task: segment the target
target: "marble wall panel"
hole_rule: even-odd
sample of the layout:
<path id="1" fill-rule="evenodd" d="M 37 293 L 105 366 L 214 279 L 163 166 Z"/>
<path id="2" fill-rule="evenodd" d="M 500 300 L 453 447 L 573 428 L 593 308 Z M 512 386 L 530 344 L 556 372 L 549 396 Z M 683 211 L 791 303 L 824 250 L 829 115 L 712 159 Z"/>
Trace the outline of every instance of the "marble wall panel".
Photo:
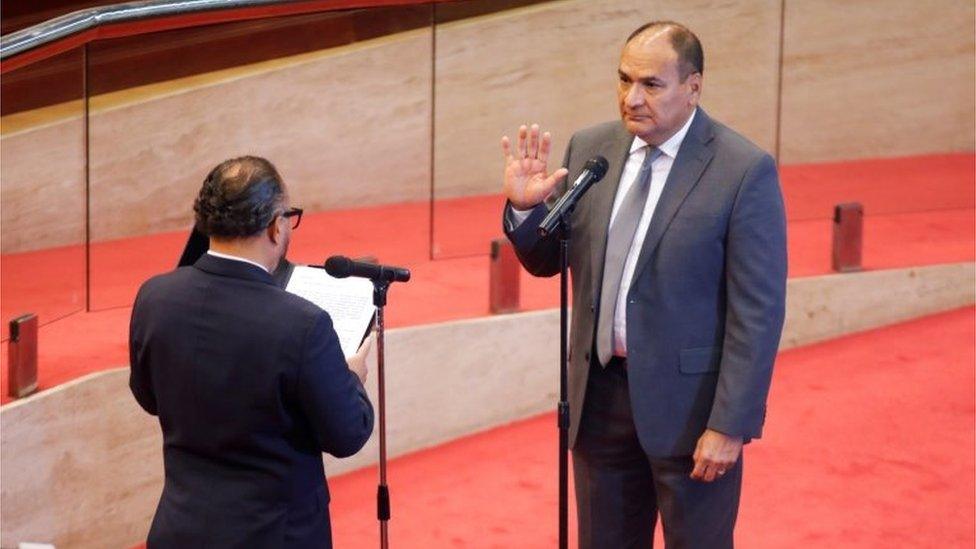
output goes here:
<path id="1" fill-rule="evenodd" d="M 69 116 L 55 124 L 43 125 L 3 135 L 0 139 L 0 239 L 0 250 L 3 254 L 85 243 L 85 139 L 82 101 L 73 102 Z"/>
<path id="2" fill-rule="evenodd" d="M 103 547 L 130 547 L 144 540 L 162 488 L 162 442 L 157 421 L 139 408 L 128 389 L 128 367 L 95 374 L 4 406 L 0 412 L 0 459 L 3 465 L 3 488 L 0 494 L 0 535 L 4 547 L 14 547 L 21 542 L 51 543 L 58 547 L 98 548 Z"/>
<path id="3" fill-rule="evenodd" d="M 206 173 L 221 160 L 243 154 L 254 154 L 272 159 L 289 185 L 294 202 L 312 211 L 426 199 L 429 194 L 430 78 L 431 38 L 428 28 L 265 64 L 252 71 L 235 71 L 231 77 L 173 88 L 158 97 L 126 103 L 125 94 L 135 95 L 132 90 L 94 99 L 91 123 L 92 238 L 98 241 L 186 228 L 191 221 L 191 203 Z"/>
<path id="4" fill-rule="evenodd" d="M 503 134 L 513 135 L 519 124 L 536 121 L 554 134 L 553 165 L 558 164 L 571 133 L 585 126 L 618 117 L 616 98 L 616 69 L 624 39 L 638 26 L 653 19 L 671 19 L 683 22 L 699 35 L 705 50 L 705 90 L 702 103 L 709 112 L 771 151 L 775 148 L 775 121 L 780 3 L 774 0 L 735 3 L 712 0 L 613 0 L 601 1 L 572 0 L 544 4 L 438 26 L 436 31 L 435 112 L 435 197 L 442 198 L 499 192 L 501 166 L 499 139 Z"/>
<path id="5" fill-rule="evenodd" d="M 139 409 L 129 392 L 127 367 L 88 376 L 0 408 L 0 459 L 3 465 L 3 489 L 0 498 L 0 536 L 5 547 L 23 541 L 41 541 L 74 548 L 128 547 L 144 541 L 162 486 L 161 438 L 156 420 Z M 387 335 L 387 395 L 389 456 L 393 457 L 555 408 L 558 391 L 558 345 L 552 337 L 558 332 L 558 309 L 391 330 Z M 971 262 L 927 267 L 793 279 L 789 281 L 783 349 L 972 304 L 976 298 L 976 269 Z M 377 462 L 377 433 L 358 455 L 344 460 L 326 459 L 327 474 L 331 476 Z M 377 400 L 375 355 L 367 388 L 374 404 Z M 395 485 L 391 487 L 401 497 L 410 497 L 410 485 Z"/>
<path id="6" fill-rule="evenodd" d="M 780 348 L 785 349 L 829 339 L 971 304 L 976 302 L 976 264 L 964 263 L 840 274 L 790 279 L 788 283 L 786 320 Z"/>
<path id="7" fill-rule="evenodd" d="M 782 109 L 781 162 L 802 163 L 873 157 L 887 157 L 973 150 L 976 129 L 976 70 L 974 66 L 974 3 L 968 0 L 823 0 L 790 0 L 786 1 Z"/>

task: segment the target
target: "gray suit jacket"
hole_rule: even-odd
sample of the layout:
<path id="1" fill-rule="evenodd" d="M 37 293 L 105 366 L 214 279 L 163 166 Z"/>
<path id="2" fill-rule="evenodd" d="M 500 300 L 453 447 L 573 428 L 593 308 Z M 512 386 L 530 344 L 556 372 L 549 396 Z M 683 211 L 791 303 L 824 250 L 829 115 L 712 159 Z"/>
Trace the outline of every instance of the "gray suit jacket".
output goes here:
<path id="1" fill-rule="evenodd" d="M 645 238 L 627 300 L 628 379 L 634 420 L 643 449 L 653 457 L 691 455 L 705 427 L 747 439 L 761 437 L 766 401 L 783 322 L 787 263 L 784 207 L 774 160 L 767 153 L 699 110 L 679 150 Z M 611 162 L 607 175 L 582 198 L 571 218 L 572 236 L 570 258 L 573 292 L 569 379 L 571 417 L 570 444 L 574 446 L 579 426 L 594 340 L 608 226 L 617 187 L 633 137 L 618 120 L 583 129 L 572 137 L 563 162 L 573 182 L 586 160 L 599 153 Z M 535 230 L 548 208 L 540 204 L 518 228 L 504 227 L 524 267 L 536 276 L 554 276 L 559 270 L 557 239 L 539 239 Z"/>

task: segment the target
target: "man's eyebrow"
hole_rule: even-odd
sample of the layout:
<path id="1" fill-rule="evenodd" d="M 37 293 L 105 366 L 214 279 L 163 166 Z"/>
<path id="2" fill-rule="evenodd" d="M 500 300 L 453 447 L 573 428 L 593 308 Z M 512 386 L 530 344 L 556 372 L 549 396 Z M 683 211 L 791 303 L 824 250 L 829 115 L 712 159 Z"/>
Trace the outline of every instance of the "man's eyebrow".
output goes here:
<path id="1" fill-rule="evenodd" d="M 644 82 L 659 83 L 663 83 L 664 80 L 655 75 L 639 76 L 636 78 L 631 77 L 631 76 L 621 69 L 618 69 L 618 75 L 623 78 L 630 80 L 636 80 Z"/>

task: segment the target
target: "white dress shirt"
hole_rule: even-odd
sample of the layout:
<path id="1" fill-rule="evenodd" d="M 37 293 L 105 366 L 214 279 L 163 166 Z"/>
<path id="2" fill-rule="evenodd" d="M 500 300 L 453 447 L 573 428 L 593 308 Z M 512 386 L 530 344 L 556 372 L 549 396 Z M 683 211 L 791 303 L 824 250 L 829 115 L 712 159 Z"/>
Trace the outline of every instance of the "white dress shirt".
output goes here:
<path id="1" fill-rule="evenodd" d="M 216 252 L 212 250 L 208 250 L 206 253 L 213 256 L 225 259 L 243 262 L 256 266 L 269 273 L 270 275 L 270 272 L 267 267 L 256 262 L 242 257 Z"/>
<path id="2" fill-rule="evenodd" d="M 646 202 L 625 262 L 615 308 L 613 323 L 613 354 L 622 357 L 627 356 L 626 341 L 626 312 L 627 298 L 638 259 L 650 223 L 679 149 L 696 115 L 696 109 L 680 130 L 658 147 L 662 153 L 653 163 L 651 181 Z M 635 182 L 641 166 L 648 151 L 648 144 L 639 137 L 635 136 L 630 148 L 630 152 L 623 169 L 615 197 L 610 221 L 612 225 L 623 200 Z M 529 215 L 532 210 L 516 210 L 513 207 L 510 228 L 518 227 Z M 595 288 L 594 292 L 599 292 L 601 288 Z"/>

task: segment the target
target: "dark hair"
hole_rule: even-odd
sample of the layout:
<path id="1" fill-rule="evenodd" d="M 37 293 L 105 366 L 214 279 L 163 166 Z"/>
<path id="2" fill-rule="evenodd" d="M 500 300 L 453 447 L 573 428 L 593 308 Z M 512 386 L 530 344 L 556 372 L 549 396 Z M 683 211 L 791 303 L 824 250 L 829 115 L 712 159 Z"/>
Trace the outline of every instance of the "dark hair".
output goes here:
<path id="1" fill-rule="evenodd" d="M 252 156 L 244 156 L 224 161 L 213 169 L 206 178 L 194 203 L 196 228 L 208 236 L 227 239 L 254 236 L 270 224 L 281 205 L 284 194 L 281 178 L 273 164 L 265 159 Z"/>
<path id="2" fill-rule="evenodd" d="M 691 74 L 696 73 L 703 74 L 703 49 L 697 36 L 688 28 L 677 22 L 665 20 L 666 21 L 653 21 L 645 24 L 636 29 L 627 39 L 626 44 L 647 30 L 662 27 L 667 27 L 669 33 L 670 43 L 678 56 L 679 66 L 679 74 L 682 82 Z"/>

